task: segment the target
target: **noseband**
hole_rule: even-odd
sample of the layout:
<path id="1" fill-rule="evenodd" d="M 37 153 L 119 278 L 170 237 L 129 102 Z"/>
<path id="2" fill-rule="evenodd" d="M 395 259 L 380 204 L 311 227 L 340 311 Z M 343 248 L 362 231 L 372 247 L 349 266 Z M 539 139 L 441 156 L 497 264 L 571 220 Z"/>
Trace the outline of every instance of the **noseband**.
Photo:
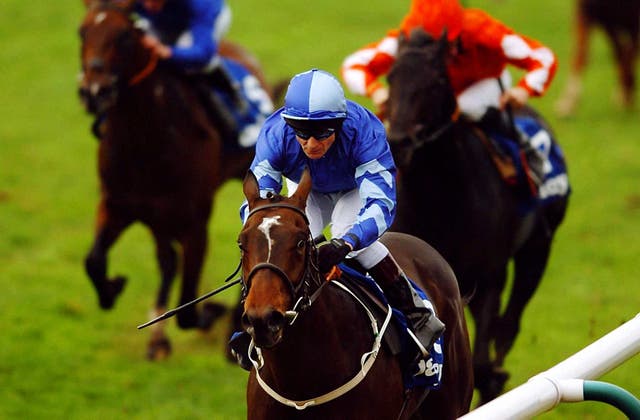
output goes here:
<path id="1" fill-rule="evenodd" d="M 326 282 L 323 279 L 318 269 L 316 258 L 316 246 L 309 230 L 306 242 L 305 265 L 304 271 L 295 284 L 284 271 L 278 266 L 269 262 L 262 262 L 255 265 L 249 272 L 246 279 L 243 279 L 243 300 L 248 295 L 251 285 L 251 281 L 258 271 L 267 269 L 278 275 L 288 285 L 290 296 L 295 303 L 292 309 L 286 312 L 285 316 L 289 319 L 289 323 L 292 324 L 300 311 L 304 311 L 310 307 L 312 302 L 316 299 L 323 286 Z M 292 210 L 301 216 L 304 220 L 307 226 L 309 226 L 309 221 L 307 216 L 304 211 L 294 206 L 284 203 L 271 203 L 257 207 L 249 212 L 247 220 L 257 213 L 266 210 L 276 208 L 284 208 Z M 312 296 L 310 296 L 312 284 L 315 288 Z"/>

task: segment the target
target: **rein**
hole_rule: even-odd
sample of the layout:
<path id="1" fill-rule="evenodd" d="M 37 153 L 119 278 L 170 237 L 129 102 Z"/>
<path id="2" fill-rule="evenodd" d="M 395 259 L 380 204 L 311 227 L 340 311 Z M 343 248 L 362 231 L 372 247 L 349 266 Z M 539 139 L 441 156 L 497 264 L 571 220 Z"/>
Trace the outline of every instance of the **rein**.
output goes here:
<path id="1" fill-rule="evenodd" d="M 147 77 L 154 71 L 157 66 L 159 59 L 158 55 L 152 52 L 151 52 L 149 60 L 143 69 L 132 77 L 127 84 L 130 86 L 135 86 Z"/>
<path id="2" fill-rule="evenodd" d="M 335 389 L 317 397 L 304 400 L 292 400 L 281 395 L 265 382 L 259 372 L 265 363 L 261 349 L 255 345 L 253 337 L 249 345 L 249 358 L 255 369 L 257 381 L 263 390 L 274 399 L 283 404 L 298 410 L 303 410 L 309 407 L 322 404 L 333 400 L 345 394 L 357 386 L 367 375 L 374 363 L 379 352 L 383 338 L 392 316 L 392 308 L 387 304 L 387 312 L 385 320 L 380 329 L 374 316 L 366 305 L 352 292 L 338 281 L 333 280 L 329 283 L 344 290 L 365 310 L 370 321 L 374 339 L 372 349 L 361 356 L 360 360 L 361 370 L 347 382 Z M 289 321 L 289 326 L 294 323 L 300 311 L 309 309 L 329 281 L 322 281 L 312 295 L 308 297 L 309 277 L 318 284 L 318 279 L 322 279 L 316 265 L 313 271 L 309 270 L 313 263 L 312 253 L 317 249 L 309 231 L 308 250 L 306 254 L 305 268 L 300 281 L 296 287 L 285 272 L 274 264 L 266 262 L 256 264 L 250 271 L 245 282 L 245 294 L 249 291 L 250 281 L 257 271 L 265 269 L 271 270 L 277 274 L 289 284 L 293 298 L 298 298 L 292 310 L 287 311 L 285 316 Z M 303 217 L 307 225 L 309 225 L 308 218 L 303 210 L 285 203 L 271 203 L 255 208 L 248 213 L 247 220 L 258 212 L 273 208 L 286 208 L 294 211 Z M 256 361 L 251 355 L 254 349 L 258 356 Z M 302 295 L 298 297 L 299 290 L 304 287 Z M 330 280 L 333 272 L 328 276 Z"/>

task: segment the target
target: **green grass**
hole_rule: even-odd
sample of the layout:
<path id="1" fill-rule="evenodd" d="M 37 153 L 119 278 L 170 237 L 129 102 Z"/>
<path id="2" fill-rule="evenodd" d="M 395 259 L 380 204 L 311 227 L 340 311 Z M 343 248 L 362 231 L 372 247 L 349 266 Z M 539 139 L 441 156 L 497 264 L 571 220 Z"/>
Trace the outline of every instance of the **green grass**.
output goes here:
<path id="1" fill-rule="evenodd" d="M 158 286 L 158 274 L 149 233 L 139 225 L 127 231 L 110 254 L 110 272 L 126 274 L 131 281 L 113 311 L 100 311 L 93 290 L 82 268 L 82 260 L 92 240 L 93 219 L 98 192 L 95 164 L 96 143 L 89 133 L 90 119 L 84 114 L 76 94 L 76 75 L 79 70 L 77 28 L 83 14 L 82 2 L 28 2 L 4 0 L 0 3 L 0 309 L 0 419 L 108 419 L 115 418 L 156 419 L 200 418 L 239 419 L 245 416 L 244 387 L 247 373 L 223 360 L 224 325 L 205 335 L 182 331 L 169 323 L 174 352 L 169 360 L 155 364 L 144 360 L 148 332 L 136 330 L 135 326 L 146 320 Z M 595 37 L 590 65 L 585 80 L 585 98 L 574 119 L 558 120 L 551 109 L 566 79 L 571 45 L 569 39 L 572 3 L 554 0 L 522 1 L 474 0 L 466 3 L 484 8 L 517 29 L 550 45 L 560 57 L 560 70 L 548 95 L 533 102 L 553 124 L 568 158 L 573 189 L 568 216 L 559 230 L 545 279 L 527 309 L 517 344 L 505 363 L 512 374 L 510 389 L 568 357 L 638 313 L 640 290 L 637 261 L 640 251 L 640 122 L 637 111 L 623 112 L 610 99 L 616 84 L 608 47 L 601 33 Z M 352 51 L 381 36 L 401 19 L 409 3 L 356 0 L 347 3 L 331 0 L 321 2 L 233 0 L 234 20 L 230 37 L 256 53 L 271 81 L 317 66 L 336 73 L 343 58 Z M 236 212 L 242 196 L 237 180 L 220 190 L 211 226 L 211 244 L 200 291 L 215 289 L 236 266 L 238 255 L 234 240 L 240 227 Z M 540 418 L 551 419 L 623 418 L 615 409 L 596 403 L 565 404 Z M 640 361 L 637 357 L 602 378 L 640 395 Z M 232 303 L 237 292 L 226 292 L 217 299 Z"/>

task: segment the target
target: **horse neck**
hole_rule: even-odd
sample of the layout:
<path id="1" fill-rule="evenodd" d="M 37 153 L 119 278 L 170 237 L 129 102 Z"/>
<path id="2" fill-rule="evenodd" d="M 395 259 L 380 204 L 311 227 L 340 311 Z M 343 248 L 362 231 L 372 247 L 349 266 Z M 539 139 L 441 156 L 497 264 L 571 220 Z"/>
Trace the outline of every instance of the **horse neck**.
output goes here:
<path id="1" fill-rule="evenodd" d="M 362 310 L 356 305 L 354 300 L 336 287 L 327 285 L 318 298 L 307 311 L 299 316 L 294 325 L 288 328 L 283 341 L 273 349 L 263 350 L 265 365 L 261 374 L 284 393 L 289 392 L 292 398 L 307 398 L 324 393 L 341 385 L 353 376 L 360 368 L 360 356 L 370 350 L 373 342 L 371 327 Z"/>

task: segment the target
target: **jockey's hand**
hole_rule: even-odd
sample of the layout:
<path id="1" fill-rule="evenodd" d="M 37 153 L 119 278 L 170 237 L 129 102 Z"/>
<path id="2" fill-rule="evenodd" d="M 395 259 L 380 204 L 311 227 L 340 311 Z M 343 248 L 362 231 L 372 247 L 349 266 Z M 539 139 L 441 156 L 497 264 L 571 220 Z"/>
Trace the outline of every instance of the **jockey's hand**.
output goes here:
<path id="1" fill-rule="evenodd" d="M 376 115 L 382 120 L 386 119 L 388 109 L 387 105 L 389 96 L 389 92 L 387 86 L 381 86 L 374 91 L 373 91 L 370 97 L 376 109 Z"/>
<path id="2" fill-rule="evenodd" d="M 504 110 L 507 105 L 509 105 L 515 109 L 519 109 L 526 104 L 530 96 L 528 91 L 520 86 L 516 86 L 508 89 L 503 94 L 500 99 L 500 108 Z"/>
<path id="3" fill-rule="evenodd" d="M 343 261 L 347 254 L 352 251 L 351 245 L 342 239 L 335 238 L 330 241 L 323 244 L 318 248 L 318 259 L 319 271 L 324 274 L 328 273 L 333 267 Z"/>
<path id="4" fill-rule="evenodd" d="M 171 48 L 163 44 L 155 37 L 149 34 L 145 34 L 142 39 L 142 45 L 151 50 L 161 59 L 167 59 L 171 57 L 172 53 Z"/>

